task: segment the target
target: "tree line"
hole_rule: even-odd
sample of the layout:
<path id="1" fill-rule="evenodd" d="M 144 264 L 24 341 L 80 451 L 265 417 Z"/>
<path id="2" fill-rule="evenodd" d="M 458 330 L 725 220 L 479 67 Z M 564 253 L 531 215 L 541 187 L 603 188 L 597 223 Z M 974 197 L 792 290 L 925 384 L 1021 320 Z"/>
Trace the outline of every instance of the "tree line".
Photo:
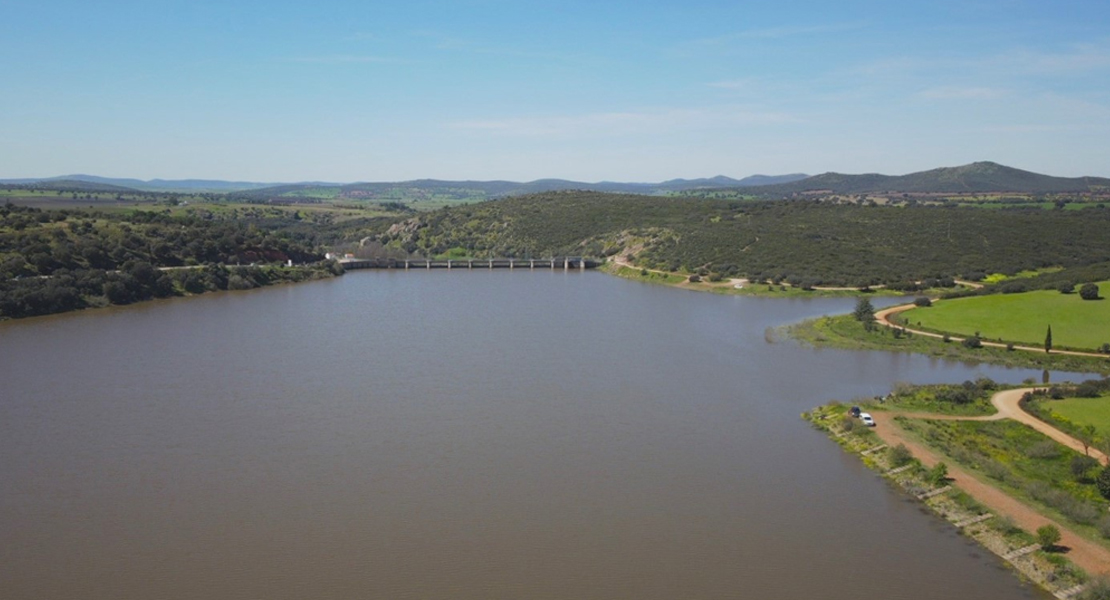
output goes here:
<path id="1" fill-rule="evenodd" d="M 35 316 L 110 304 L 124 304 L 155 298 L 217 290 L 242 289 L 307 278 L 331 276 L 339 272 L 338 264 L 322 262 L 323 256 L 302 237 L 240 221 L 216 221 L 142 211 L 126 214 L 39 209 L 8 204 L 0 207 L 0 318 Z M 277 266 L 287 261 L 315 265 L 288 269 Z"/>

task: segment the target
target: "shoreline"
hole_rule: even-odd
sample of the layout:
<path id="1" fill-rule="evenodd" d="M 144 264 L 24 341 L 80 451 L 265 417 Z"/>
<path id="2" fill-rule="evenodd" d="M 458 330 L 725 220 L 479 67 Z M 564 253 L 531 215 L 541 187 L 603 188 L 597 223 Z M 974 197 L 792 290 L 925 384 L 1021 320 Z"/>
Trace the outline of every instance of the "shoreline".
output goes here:
<path id="1" fill-rule="evenodd" d="M 963 338 L 949 335 L 946 342 L 944 334 L 908 329 L 888 318 L 916 306 L 910 302 L 876 311 L 875 318 L 884 334 L 897 329 L 911 332 L 912 336 L 892 337 L 878 337 L 862 329 L 845 336 L 843 327 L 833 331 L 823 326 L 845 315 L 826 316 L 780 327 L 776 330 L 797 341 L 817 347 L 830 347 L 855 350 L 875 350 L 914 353 L 950 360 L 997 365 L 1006 367 L 1093 373 L 1110 375 L 1110 355 L 1062 349 L 1045 354 L 1042 349 L 1025 346 L 983 341 L 981 348 L 966 348 L 961 343 Z M 726 279 L 721 282 L 689 282 L 687 274 L 637 267 L 616 257 L 612 257 L 597 269 L 624 279 L 685 290 L 730 295 L 771 298 L 907 297 L 923 295 L 936 296 L 927 292 L 908 294 L 879 288 L 863 293 L 857 288 L 817 288 L 805 290 L 787 285 L 754 284 L 745 279 Z M 983 286 L 974 282 L 957 281 L 958 285 L 975 288 Z"/>
<path id="2" fill-rule="evenodd" d="M 694 274 L 671 272 L 640 267 L 617 260 L 610 260 L 599 267 L 598 270 L 620 278 L 670 287 L 685 290 L 730 295 L 776 298 L 834 298 L 857 297 L 906 297 L 904 293 L 886 289 L 878 286 L 867 292 L 862 292 L 859 288 L 845 287 L 815 287 L 810 291 L 784 283 L 778 284 L 752 282 L 744 278 L 730 278 L 717 282 L 702 281 L 698 282 L 690 282 L 689 277 Z"/>
<path id="3" fill-rule="evenodd" d="M 979 348 L 968 348 L 951 336 L 948 342 L 943 341 L 943 335 L 919 334 L 911 330 L 895 333 L 902 328 L 898 326 L 880 326 L 869 332 L 851 314 L 819 317 L 783 326 L 777 329 L 783 336 L 814 347 L 824 347 L 854 350 L 872 350 L 921 354 L 941 359 L 1012 367 L 1085 373 L 1110 374 L 1110 358 L 1105 355 L 1064 352 L 1023 351 L 1007 349 L 1005 345 L 984 344 Z"/>
<path id="4" fill-rule="evenodd" d="M 1110 574 L 1110 550 L 1075 534 L 1009 494 L 976 477 L 948 458 L 946 463 L 948 476 L 944 481 L 933 483 L 929 481 L 928 469 L 947 458 L 895 425 L 895 418 L 935 418 L 981 420 L 1014 418 L 1008 405 L 999 405 L 1031 388 L 1016 388 L 992 394 L 992 403 L 999 412 L 993 415 L 970 417 L 876 410 L 872 414 L 878 424 L 874 429 L 856 425 L 845 429 L 846 405 L 833 401 L 801 415 L 813 427 L 824 432 L 846 452 L 856 455 L 870 469 L 877 472 L 891 485 L 912 496 L 935 514 L 1003 560 L 1022 577 L 1061 599 L 1078 598 L 1093 576 Z M 1055 524 L 1064 536 L 1062 541 L 1069 550 L 1069 556 L 1040 549 L 1030 531 L 1045 524 Z M 896 463 L 892 449 L 901 445 L 910 451 L 912 458 L 904 463 Z"/>
<path id="5" fill-rule="evenodd" d="M 802 416 L 892 484 L 909 493 L 934 513 L 1001 559 L 1021 577 L 1062 600 L 1081 599 L 1095 577 L 1110 575 L 1110 550 L 1073 532 L 1013 495 L 979 478 L 894 423 L 895 413 L 873 412 L 879 427 L 865 432 L 868 438 L 834 430 L 826 406 Z M 1110 373 L 1110 362 L 1104 354 L 1072 351 L 1036 352 L 1036 348 L 984 342 L 982 348 L 967 348 L 952 336 L 913 330 L 908 336 L 901 324 L 888 320 L 888 316 L 915 306 L 909 303 L 876 311 L 875 318 L 882 341 L 860 337 L 876 337 L 848 315 L 859 332 L 830 343 L 820 335 L 798 336 L 803 325 L 838 317 L 825 317 L 783 327 L 795 339 L 818 346 L 920 353 L 950 359 L 1049 370 Z M 688 275 L 638 267 L 615 258 L 601 267 L 604 272 L 627 279 L 693 291 L 766 297 L 863 297 L 896 295 L 880 290 L 869 292 L 848 288 L 802 290 L 797 288 L 727 279 L 720 283 L 689 282 Z M 1012 419 L 1024 425 L 1033 417 L 1021 409 L 995 403 L 997 414 L 975 417 L 950 417 L 974 420 Z M 1050 552 L 1037 545 L 1032 531 L 1048 524 L 1062 532 L 1062 543 Z M 930 487 L 925 483 L 926 469 L 947 461 L 948 482 Z M 890 464 L 887 453 L 896 446 L 910 447 L 912 463 L 903 467 Z M 1072 449 L 1078 442 L 1047 424 L 1033 428 Z M 995 394 L 1000 400 L 1021 393 L 1032 388 L 1020 388 Z M 911 346 L 891 344 L 893 340 L 911 340 L 920 340 Z M 1067 556 L 1059 552 L 1060 547 L 1067 548 Z M 845 407 L 836 408 L 842 416 Z"/>
<path id="6" fill-rule="evenodd" d="M 343 271 L 336 272 L 321 267 L 317 264 L 289 266 L 277 265 L 262 265 L 250 267 L 278 277 L 243 288 L 209 289 L 199 292 L 190 292 L 183 289 L 175 289 L 175 293 L 162 297 L 145 298 L 126 303 L 90 302 L 88 306 L 84 306 L 62 311 L 12 317 L 0 314 L 0 324 L 26 321 L 43 318 L 78 314 L 106 309 L 119 309 L 136 306 L 141 306 L 160 301 L 191 298 L 229 292 L 246 292 L 268 288 L 301 283 L 330 280 L 343 276 Z M 171 267 L 158 270 L 167 271 L 181 271 L 208 268 L 203 265 L 186 267 Z M 217 265 L 229 273 L 231 269 L 249 268 L 236 265 Z"/>

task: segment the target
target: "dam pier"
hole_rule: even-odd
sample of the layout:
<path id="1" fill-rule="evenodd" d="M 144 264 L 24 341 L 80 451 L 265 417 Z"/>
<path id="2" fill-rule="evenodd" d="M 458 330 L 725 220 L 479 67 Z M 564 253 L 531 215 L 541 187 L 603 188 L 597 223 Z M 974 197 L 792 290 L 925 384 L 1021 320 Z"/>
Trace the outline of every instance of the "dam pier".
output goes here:
<path id="1" fill-rule="evenodd" d="M 393 259 L 381 258 L 373 259 L 343 258 L 338 260 L 345 270 L 368 269 L 397 269 L 401 270 L 420 269 L 444 269 L 448 270 L 463 269 L 523 269 L 534 270 L 538 269 L 557 270 L 583 270 L 595 268 L 602 263 L 583 257 L 556 257 L 541 259 L 495 258 L 487 259 Z"/>

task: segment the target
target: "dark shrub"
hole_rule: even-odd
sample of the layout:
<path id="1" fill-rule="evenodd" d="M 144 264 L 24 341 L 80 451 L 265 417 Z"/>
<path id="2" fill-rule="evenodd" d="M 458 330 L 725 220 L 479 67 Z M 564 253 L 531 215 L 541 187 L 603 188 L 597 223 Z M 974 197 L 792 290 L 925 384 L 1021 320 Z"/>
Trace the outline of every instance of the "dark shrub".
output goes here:
<path id="1" fill-rule="evenodd" d="M 913 459 L 913 455 L 904 444 L 900 444 L 889 451 L 889 456 L 891 463 L 894 467 L 898 467 L 906 465 Z"/>
<path id="2" fill-rule="evenodd" d="M 1095 300 L 1099 298 L 1099 287 L 1093 283 L 1085 283 L 1080 288 L 1079 294 L 1082 299 L 1087 300 Z"/>
<path id="3" fill-rule="evenodd" d="M 1101 495 L 1106 499 L 1110 499 L 1110 466 L 1109 466 L 1102 469 L 1096 479 L 1096 484 Z"/>

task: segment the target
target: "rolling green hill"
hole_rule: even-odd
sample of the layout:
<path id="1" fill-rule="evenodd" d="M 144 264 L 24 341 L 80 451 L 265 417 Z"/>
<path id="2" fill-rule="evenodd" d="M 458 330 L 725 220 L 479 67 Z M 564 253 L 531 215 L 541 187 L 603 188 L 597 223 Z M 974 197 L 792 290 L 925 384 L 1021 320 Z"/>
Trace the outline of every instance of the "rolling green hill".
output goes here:
<path id="1" fill-rule="evenodd" d="M 24 184 L 7 184 L 2 187 L 6 189 L 41 190 L 64 192 L 95 192 L 132 193 L 138 191 L 136 189 L 113 184 L 73 179 L 53 179 L 50 180 Z"/>
<path id="2" fill-rule="evenodd" d="M 557 254 L 597 256 L 632 253 L 642 266 L 691 271 L 702 268 L 727 274 L 819 284 L 856 285 L 903 282 L 970 273 L 1008 273 L 1051 266 L 1071 267 L 1110 260 L 1110 210 L 1062 211 L 988 211 L 960 208 L 920 207 L 845 206 L 811 201 L 723 201 L 583 192 L 552 192 L 439 210 L 401 221 L 382 221 L 369 226 L 354 223 L 335 234 L 351 243 L 363 237 L 412 254 L 436 255 L 458 247 L 475 256 L 539 256 Z"/>

